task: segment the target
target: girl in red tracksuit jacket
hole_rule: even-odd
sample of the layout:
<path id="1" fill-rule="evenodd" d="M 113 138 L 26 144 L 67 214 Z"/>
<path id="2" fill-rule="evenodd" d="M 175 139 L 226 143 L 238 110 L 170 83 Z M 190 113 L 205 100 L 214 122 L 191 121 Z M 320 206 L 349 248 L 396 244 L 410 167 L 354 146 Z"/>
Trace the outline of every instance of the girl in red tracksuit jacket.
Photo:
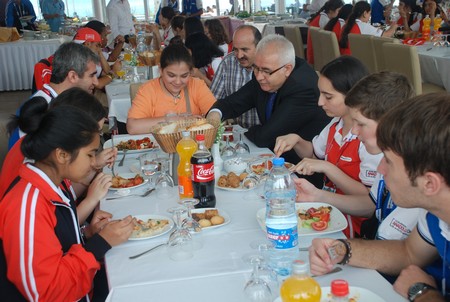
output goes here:
<path id="1" fill-rule="evenodd" d="M 21 148 L 24 155 L 36 162 L 21 165 L 18 176 L 0 203 L 0 291 L 4 299 L 8 301 L 28 300 L 33 301 L 88 301 L 93 279 L 100 266 L 99 262 L 111 247 L 127 240 L 133 229 L 133 225 L 131 217 L 118 221 L 109 222 L 101 231 L 90 238 L 85 244 L 81 237 L 74 201 L 65 196 L 59 185 L 63 180 L 80 181 L 90 173 L 95 162 L 95 154 L 99 144 L 99 132 L 97 122 L 80 110 L 70 106 L 61 106 L 50 110 L 41 116 L 36 117 L 37 123 L 24 139 Z"/>

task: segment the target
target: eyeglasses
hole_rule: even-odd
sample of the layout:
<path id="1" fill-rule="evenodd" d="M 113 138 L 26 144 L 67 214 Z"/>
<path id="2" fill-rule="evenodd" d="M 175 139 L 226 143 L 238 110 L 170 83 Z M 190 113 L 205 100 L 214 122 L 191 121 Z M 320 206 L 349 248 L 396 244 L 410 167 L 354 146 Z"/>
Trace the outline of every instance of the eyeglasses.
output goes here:
<path id="1" fill-rule="evenodd" d="M 254 73 L 257 74 L 261 72 L 262 72 L 264 76 L 270 76 L 272 75 L 286 66 L 288 64 L 285 64 L 282 66 L 272 71 L 262 68 L 259 67 L 253 64 L 252 66 L 253 68 Z"/>

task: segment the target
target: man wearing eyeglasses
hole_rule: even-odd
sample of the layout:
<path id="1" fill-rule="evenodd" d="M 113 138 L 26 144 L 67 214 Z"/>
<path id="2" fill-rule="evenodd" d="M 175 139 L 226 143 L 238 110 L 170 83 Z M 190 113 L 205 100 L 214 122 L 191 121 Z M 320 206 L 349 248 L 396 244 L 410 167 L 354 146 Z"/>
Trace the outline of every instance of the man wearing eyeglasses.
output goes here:
<path id="1" fill-rule="evenodd" d="M 259 147 L 265 147 L 273 150 L 277 136 L 295 132 L 309 141 L 322 130 L 330 120 L 318 105 L 319 91 L 317 85 L 318 77 L 315 71 L 302 59 L 295 57 L 295 52 L 292 43 L 282 36 L 276 35 L 268 35 L 258 43 L 253 68 L 253 78 L 239 90 L 225 98 L 218 100 L 213 106 L 207 117 L 214 122 L 237 117 L 252 108 L 256 108 L 261 124 L 250 127 L 246 133 L 247 138 Z M 290 151 L 282 155 L 288 162 L 297 163 L 300 159 L 294 152 Z"/>

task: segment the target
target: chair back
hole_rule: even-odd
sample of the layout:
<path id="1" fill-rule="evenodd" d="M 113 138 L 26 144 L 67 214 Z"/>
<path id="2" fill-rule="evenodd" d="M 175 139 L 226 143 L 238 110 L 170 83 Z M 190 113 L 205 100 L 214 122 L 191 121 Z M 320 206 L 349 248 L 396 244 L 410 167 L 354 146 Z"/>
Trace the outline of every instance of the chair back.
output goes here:
<path id="1" fill-rule="evenodd" d="M 293 26 L 285 25 L 284 28 L 284 33 L 286 38 L 293 44 L 295 51 L 296 56 L 304 59 L 305 57 L 305 53 L 304 46 L 300 30 L 301 29 L 297 26 Z"/>
<path id="2" fill-rule="evenodd" d="M 376 69 L 377 72 L 382 71 L 387 69 L 383 52 L 383 44 L 386 43 L 390 43 L 401 44 L 400 40 L 393 38 L 372 36 L 372 45 L 374 52 L 375 55 Z"/>
<path id="3" fill-rule="evenodd" d="M 308 34 L 311 36 L 310 40 L 312 44 L 312 48 L 313 52 L 314 62 L 313 66 L 315 70 L 320 70 L 324 64 L 322 60 L 322 49 L 320 40 L 319 33 L 320 28 L 311 26 L 310 25 Z"/>
<path id="4" fill-rule="evenodd" d="M 358 59 L 366 66 L 370 73 L 373 73 L 377 71 L 377 64 L 376 60 L 375 53 L 372 43 L 372 35 L 367 35 L 350 33 L 348 36 L 350 49 L 352 55 Z"/>
<path id="5" fill-rule="evenodd" d="M 143 83 L 139 82 L 140 83 L 131 83 L 130 86 L 130 97 L 132 103 L 140 87 Z"/>
<path id="6" fill-rule="evenodd" d="M 330 31 L 323 30 L 319 30 L 319 36 L 320 46 L 322 59 L 322 63 L 323 65 L 317 70 L 319 70 L 325 65 L 331 61 L 339 57 L 340 56 L 340 52 L 337 38 L 334 32 Z"/>

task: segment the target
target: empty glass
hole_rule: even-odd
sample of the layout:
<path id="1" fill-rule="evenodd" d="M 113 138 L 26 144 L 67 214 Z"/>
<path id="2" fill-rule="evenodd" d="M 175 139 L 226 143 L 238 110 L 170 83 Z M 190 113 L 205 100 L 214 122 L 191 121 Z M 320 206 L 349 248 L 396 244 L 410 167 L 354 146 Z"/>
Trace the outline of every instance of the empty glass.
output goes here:
<path id="1" fill-rule="evenodd" d="M 246 301 L 253 302 L 272 302 L 274 298 L 271 290 L 269 284 L 262 279 L 259 274 L 260 264 L 263 260 L 263 256 L 256 254 L 251 254 L 243 257 L 243 261 L 252 265 L 253 269 L 250 279 L 245 285 L 244 290 L 244 294 Z"/>
<path id="2" fill-rule="evenodd" d="M 187 260 L 193 257 L 193 244 L 192 237 L 190 233 L 187 229 L 182 227 L 182 215 L 186 214 L 187 210 L 183 207 L 174 207 L 167 210 L 169 213 L 173 214 L 175 223 L 177 228 L 170 234 L 167 246 L 169 258 L 176 261 L 180 261 Z"/>
<path id="3" fill-rule="evenodd" d="M 161 172 L 157 177 L 155 181 L 155 185 L 158 198 L 170 198 L 175 196 L 174 193 L 173 186 L 174 188 L 174 182 L 172 178 L 168 173 L 168 167 L 169 159 L 167 158 L 159 158 L 155 160 L 158 161 L 161 165 Z"/>
<path id="4" fill-rule="evenodd" d="M 221 156 L 223 160 L 233 157 L 236 155 L 236 151 L 235 150 L 230 144 L 230 137 L 234 134 L 231 132 L 224 132 L 223 135 L 225 137 L 226 143 L 221 152 Z"/>
<path id="5" fill-rule="evenodd" d="M 195 198 L 183 198 L 178 201 L 178 203 L 186 207 L 187 209 L 187 217 L 183 220 L 182 225 L 185 228 L 192 232 L 199 232 L 202 230 L 200 225 L 197 221 L 192 218 L 191 210 L 193 209 L 195 205 L 199 203 L 199 200 Z"/>
<path id="6" fill-rule="evenodd" d="M 152 180 L 153 176 L 154 175 L 160 170 L 160 166 L 153 153 L 147 153 L 149 154 L 144 154 L 139 157 L 140 163 L 141 172 L 144 178 L 144 179 L 148 180 L 149 186 L 155 185 L 154 184 Z"/>
<path id="7" fill-rule="evenodd" d="M 250 153 L 250 149 L 248 145 L 243 141 L 243 134 L 248 130 L 240 128 L 235 130 L 239 135 L 239 140 L 235 146 L 234 148 L 236 153 L 239 154 L 248 154 Z"/>

